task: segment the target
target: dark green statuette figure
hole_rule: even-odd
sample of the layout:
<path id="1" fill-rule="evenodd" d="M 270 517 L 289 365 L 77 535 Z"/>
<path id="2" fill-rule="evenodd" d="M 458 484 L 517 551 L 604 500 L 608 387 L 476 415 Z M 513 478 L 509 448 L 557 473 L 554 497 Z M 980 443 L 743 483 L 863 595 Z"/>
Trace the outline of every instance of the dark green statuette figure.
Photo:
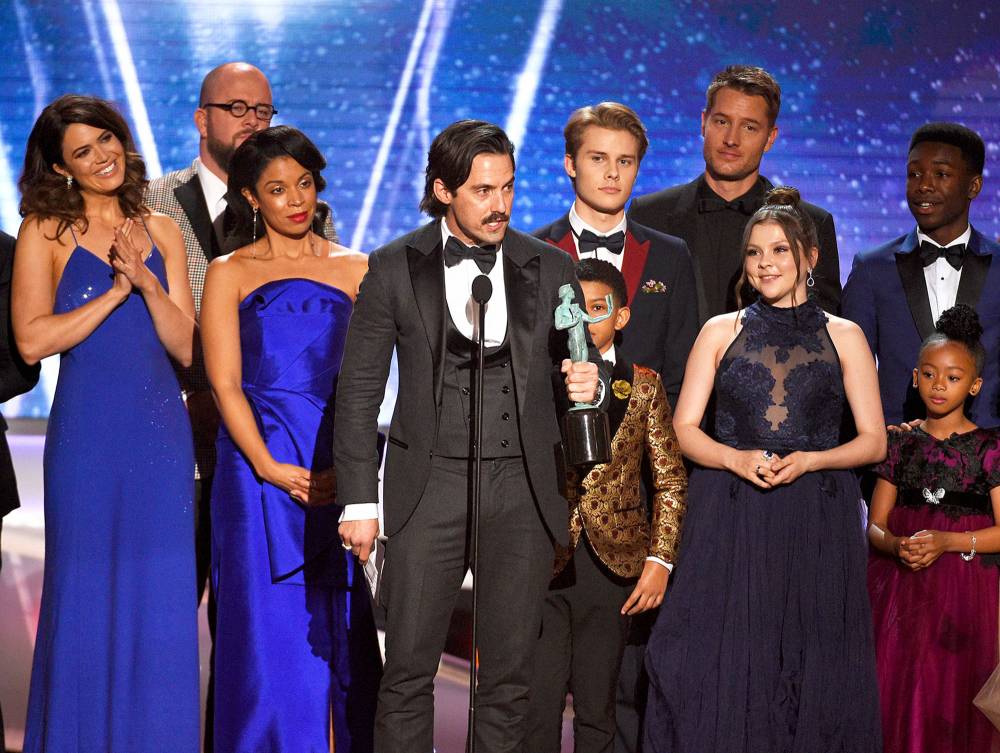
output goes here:
<path id="1" fill-rule="evenodd" d="M 575 403 L 563 417 L 562 424 L 564 446 L 568 461 L 577 466 L 610 462 L 610 432 L 606 413 L 588 403 Z M 589 316 L 575 301 L 575 294 L 572 284 L 563 284 L 558 291 L 560 302 L 554 312 L 554 329 L 568 331 L 568 349 L 570 359 L 574 362 L 588 361 L 588 349 L 585 328 L 586 324 L 600 322 L 610 317 L 615 312 L 611 294 L 606 296 L 607 313 L 596 317 Z"/>

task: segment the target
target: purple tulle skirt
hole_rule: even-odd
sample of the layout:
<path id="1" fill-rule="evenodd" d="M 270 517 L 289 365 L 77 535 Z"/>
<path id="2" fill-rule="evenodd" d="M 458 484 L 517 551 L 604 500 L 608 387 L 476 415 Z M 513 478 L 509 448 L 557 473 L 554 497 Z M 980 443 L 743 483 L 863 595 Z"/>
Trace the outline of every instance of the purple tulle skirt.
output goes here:
<path id="1" fill-rule="evenodd" d="M 869 559 L 868 582 L 874 622 L 885 753 L 926 753 L 933 750 L 951 753 L 989 753 L 998 749 L 996 732 L 987 718 L 973 705 L 973 699 L 997 664 L 998 628 L 998 568 L 979 557 L 967 563 L 956 553 L 946 553 L 925 570 L 912 572 L 896 560 L 873 550 Z M 989 515 L 968 515 L 953 519 L 937 509 L 896 506 L 889 517 L 889 529 L 897 535 L 909 535 L 920 530 L 971 531 L 994 525 Z"/>

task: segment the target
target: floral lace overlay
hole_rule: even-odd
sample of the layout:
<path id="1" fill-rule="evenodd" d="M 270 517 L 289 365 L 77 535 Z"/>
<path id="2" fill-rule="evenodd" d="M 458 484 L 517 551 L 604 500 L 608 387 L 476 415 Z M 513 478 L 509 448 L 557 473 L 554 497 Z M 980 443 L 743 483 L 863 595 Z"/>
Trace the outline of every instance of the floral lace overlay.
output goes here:
<path id="1" fill-rule="evenodd" d="M 715 431 L 718 441 L 740 449 L 763 448 L 781 453 L 793 450 L 822 450 L 838 445 L 842 414 L 846 404 L 838 355 L 827 331 L 827 317 L 820 307 L 811 301 L 792 308 L 776 308 L 758 301 L 747 308 L 742 320 L 743 327 L 720 362 L 716 376 L 716 398 Z"/>

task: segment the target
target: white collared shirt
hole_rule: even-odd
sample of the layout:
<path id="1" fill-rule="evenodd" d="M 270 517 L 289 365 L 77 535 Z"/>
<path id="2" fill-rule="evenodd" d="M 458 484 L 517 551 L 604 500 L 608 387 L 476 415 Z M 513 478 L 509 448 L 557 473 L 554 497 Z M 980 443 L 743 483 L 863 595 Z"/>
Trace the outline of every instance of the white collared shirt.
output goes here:
<path id="1" fill-rule="evenodd" d="M 472 341 L 477 337 L 476 327 L 478 323 L 478 306 L 472 298 L 471 289 L 473 280 L 482 273 L 471 256 L 451 267 L 445 266 L 444 278 L 446 299 L 449 313 L 454 324 L 461 334 Z M 493 287 L 493 292 L 486 306 L 485 331 L 485 343 L 488 348 L 501 345 L 506 335 L 507 327 L 507 313 L 502 253 L 502 247 L 497 249 L 497 259 L 488 275 Z M 448 227 L 446 220 L 442 219 L 440 223 L 443 249 L 453 234 Z"/>
<path id="2" fill-rule="evenodd" d="M 602 358 L 613 365 L 616 364 L 616 354 L 615 345 L 612 343 L 601 355 Z M 673 569 L 673 564 L 667 562 L 661 558 L 656 556 L 651 555 L 646 557 L 646 561 L 653 561 L 667 568 L 671 573 Z"/>
<path id="3" fill-rule="evenodd" d="M 213 222 L 227 209 L 227 202 L 225 196 L 227 189 L 226 183 L 205 166 L 200 159 L 196 158 L 195 167 L 210 216 Z"/>
<path id="4" fill-rule="evenodd" d="M 933 263 L 924 268 L 924 274 L 932 318 L 935 323 L 942 313 L 955 305 L 962 272 L 953 268 L 945 258 L 939 258 Z M 943 247 L 944 248 L 962 244 L 968 246 L 972 230 L 970 225 L 963 234 Z M 938 247 L 942 246 L 933 240 L 918 229 L 917 237 L 918 243 L 928 242 Z"/>
<path id="5" fill-rule="evenodd" d="M 576 246 L 579 258 L 595 258 L 611 263 L 620 271 L 622 267 L 624 253 L 616 254 L 603 247 L 599 247 L 594 251 L 581 254 L 579 250 L 579 236 L 585 229 L 599 236 L 609 236 L 620 231 L 624 233 L 627 227 L 627 217 L 623 216 L 620 222 L 613 228 L 608 231 L 599 231 L 584 221 L 576 211 L 576 200 L 573 205 L 570 209 L 568 219 L 573 232 L 573 239 Z"/>

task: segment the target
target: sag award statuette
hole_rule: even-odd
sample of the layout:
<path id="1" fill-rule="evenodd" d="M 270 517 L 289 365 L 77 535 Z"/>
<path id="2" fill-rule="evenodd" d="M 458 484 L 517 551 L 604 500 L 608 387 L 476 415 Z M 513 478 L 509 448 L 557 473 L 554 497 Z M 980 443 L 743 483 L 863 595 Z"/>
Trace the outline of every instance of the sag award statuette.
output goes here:
<path id="1" fill-rule="evenodd" d="M 611 441 L 607 413 L 588 403 L 575 403 L 562 418 L 562 433 L 568 462 L 575 466 L 610 462 Z M 585 313 L 576 302 L 573 287 L 569 284 L 564 284 L 559 289 L 560 304 L 556 308 L 554 314 L 554 325 L 557 330 L 568 330 L 568 346 L 570 359 L 574 362 L 583 362 L 589 360 L 584 324 L 603 321 L 613 314 L 612 295 L 607 296 L 607 313 L 598 317 L 592 317 Z"/>

